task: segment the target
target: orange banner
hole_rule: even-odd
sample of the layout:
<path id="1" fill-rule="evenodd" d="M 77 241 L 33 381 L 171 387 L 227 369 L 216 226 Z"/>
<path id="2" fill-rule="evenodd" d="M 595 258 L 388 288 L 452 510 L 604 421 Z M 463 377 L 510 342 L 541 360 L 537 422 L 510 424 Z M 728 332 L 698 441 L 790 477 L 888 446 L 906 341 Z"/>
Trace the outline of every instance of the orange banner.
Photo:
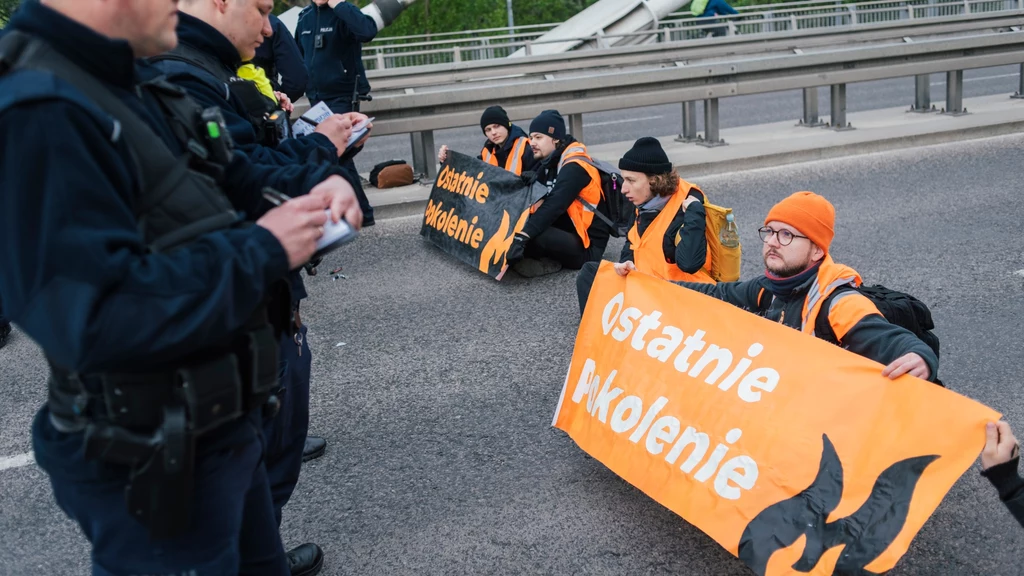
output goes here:
<path id="1" fill-rule="evenodd" d="M 882 365 L 714 299 L 652 277 L 634 273 L 623 279 L 604 261 L 591 292 L 553 424 L 568 433 L 580 447 L 634 485 L 708 534 L 759 574 L 879 573 L 893 567 L 953 484 L 975 460 L 985 442 L 984 422 L 1000 418 L 998 413 L 970 399 L 908 375 L 893 381 L 881 376 Z"/>

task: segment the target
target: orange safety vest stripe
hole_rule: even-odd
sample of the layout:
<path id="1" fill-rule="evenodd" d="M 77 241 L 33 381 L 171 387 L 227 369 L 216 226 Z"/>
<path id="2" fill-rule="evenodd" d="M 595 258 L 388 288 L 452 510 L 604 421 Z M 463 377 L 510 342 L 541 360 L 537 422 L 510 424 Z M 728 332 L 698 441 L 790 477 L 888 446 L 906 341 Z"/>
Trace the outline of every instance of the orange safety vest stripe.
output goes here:
<path id="1" fill-rule="evenodd" d="M 835 263 L 829 254 L 826 254 L 818 271 L 818 275 L 809 290 L 804 302 L 801 332 L 813 334 L 816 319 L 826 298 L 836 289 L 845 285 L 859 287 L 862 282 L 860 275 L 850 267 Z M 844 330 L 841 326 L 836 332 L 838 338 L 840 330 L 845 334 L 848 327 Z"/>
<path id="2" fill-rule="evenodd" d="M 705 283 L 715 283 L 710 274 L 710 250 L 704 268 L 692 274 L 684 272 L 674 263 L 666 262 L 663 250 L 663 239 L 675 215 L 680 211 L 684 201 L 692 185 L 680 179 L 679 185 L 666 205 L 641 236 L 636 221 L 627 236 L 634 253 L 634 263 L 638 271 L 666 280 Z"/>
<path id="3" fill-rule="evenodd" d="M 522 169 L 522 155 L 528 143 L 528 139 L 520 137 L 514 140 L 508 157 L 503 168 L 517 175 L 521 175 Z M 498 166 L 497 156 L 485 145 L 482 150 L 481 154 L 481 158 L 484 162 L 494 166 Z"/>
<path id="4" fill-rule="evenodd" d="M 575 143 L 565 149 L 559 163 L 559 172 L 565 164 L 572 162 L 577 164 L 587 171 L 591 179 L 590 183 L 579 192 L 578 199 L 571 204 L 567 211 L 577 233 L 583 241 L 584 248 L 589 248 L 590 242 L 588 230 L 594 220 L 594 210 L 599 204 L 602 197 L 602 192 L 600 176 L 598 169 L 587 162 L 590 158 L 585 146 L 580 143 Z"/>
<path id="5" fill-rule="evenodd" d="M 848 291 L 837 296 L 832 300 L 830 308 L 827 312 L 829 322 L 837 338 L 841 341 L 850 330 L 866 316 L 874 314 L 879 316 L 881 313 L 870 299 L 859 293 Z"/>

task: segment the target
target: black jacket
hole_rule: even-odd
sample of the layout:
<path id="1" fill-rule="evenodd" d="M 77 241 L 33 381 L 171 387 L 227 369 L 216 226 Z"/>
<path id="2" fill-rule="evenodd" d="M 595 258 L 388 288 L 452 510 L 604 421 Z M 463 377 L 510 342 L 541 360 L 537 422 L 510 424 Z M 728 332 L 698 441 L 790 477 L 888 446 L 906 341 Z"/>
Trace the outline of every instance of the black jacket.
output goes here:
<path id="1" fill-rule="evenodd" d="M 358 76 L 363 76 L 358 82 L 360 94 L 367 94 L 370 89 L 362 63 L 362 44 L 372 41 L 378 32 L 373 19 L 361 12 L 359 8 L 348 2 L 341 2 L 333 9 L 326 5 L 320 6 L 312 4 L 300 12 L 296 29 L 296 40 L 309 74 L 307 93 L 311 104 L 323 100 L 350 99 L 356 86 Z"/>
<path id="2" fill-rule="evenodd" d="M 156 358 L 180 357 L 223 343 L 224 338 L 240 329 L 267 294 L 270 285 L 288 273 L 288 257 L 278 241 L 265 228 L 254 226 L 211 233 L 170 252 L 149 253 L 143 242 L 133 210 L 139 183 L 133 157 L 122 141 L 111 141 L 112 120 L 104 125 L 90 102 L 56 98 L 16 105 L 0 115 L 0 264 L 0 284 L 5 314 L 34 339 L 59 366 L 86 373 L 115 369 L 148 368 Z M 160 76 L 152 67 L 137 64 L 127 42 L 108 39 L 40 3 L 27 1 L 7 26 L 40 37 L 111 90 L 157 134 L 176 155 L 185 153 L 156 100 L 145 91 L 136 92 L 137 83 Z M 250 164 L 244 155 L 236 152 L 220 184 L 234 205 L 254 217 L 266 204 L 259 194 L 265 185 L 295 196 L 307 192 L 312 184 L 279 169 Z M 0 76 L 0 97 L 16 92 L 19 82 L 38 81 L 36 71 L 20 71 Z M 52 80 L 55 88 L 75 89 L 62 81 Z"/>
<path id="3" fill-rule="evenodd" d="M 293 103 L 304 95 L 308 80 L 308 74 L 301 54 L 295 40 L 285 24 L 274 15 L 270 15 L 270 19 L 274 35 L 257 48 L 255 57 L 252 62 L 265 70 L 269 79 L 276 89 L 286 94 Z"/>
<path id="4" fill-rule="evenodd" d="M 537 182 L 548 186 L 549 192 L 540 208 L 529 218 L 522 231 L 533 239 L 552 226 L 574 233 L 577 233 L 567 211 L 571 204 L 576 201 L 583 189 L 591 183 L 590 174 L 576 162 L 567 163 L 559 172 L 558 165 L 562 155 L 566 148 L 576 141 L 568 134 L 558 148 L 546 159 L 539 162 L 536 168 Z M 602 249 L 606 246 L 610 235 L 608 228 L 600 219 L 595 217 L 588 229 L 592 250 Z M 607 200 L 602 198 L 597 208 L 607 215 Z"/>
<path id="5" fill-rule="evenodd" d="M 706 222 L 706 211 L 703 205 L 704 196 L 698 189 L 694 188 L 688 193 L 701 201 L 693 203 L 684 211 L 679 210 L 669 225 L 662 241 L 663 254 L 667 262 L 674 263 L 684 272 L 691 274 L 695 273 L 703 267 L 707 259 Z M 633 217 L 641 238 L 660 212 L 655 211 L 641 211 L 637 208 Z M 619 262 L 634 261 L 635 256 L 631 244 L 627 239 L 623 246 Z M 677 234 L 680 239 L 676 244 Z"/>
<path id="6" fill-rule="evenodd" d="M 1024 481 L 1018 473 L 1019 457 L 1007 462 L 990 468 L 982 472 L 982 475 L 988 478 L 998 491 L 1000 498 L 1005 504 L 1015 519 L 1024 527 Z"/>
<path id="7" fill-rule="evenodd" d="M 765 275 L 749 281 L 710 284 L 678 282 L 683 286 L 727 302 L 768 319 L 799 330 L 803 328 L 803 315 L 804 303 L 812 285 L 816 285 L 817 277 L 812 274 L 807 280 L 788 293 L 776 294 L 772 292 L 772 283 Z M 938 369 L 938 359 L 930 347 L 906 328 L 889 323 L 876 309 L 875 313 L 863 315 L 851 326 L 846 326 L 835 332 L 844 334 L 839 343 L 845 349 L 885 365 L 912 351 L 922 357 L 929 367 L 929 380 L 935 381 Z M 874 309 L 874 305 L 867 301 L 867 305 L 855 299 L 868 300 L 865 296 L 854 293 L 846 297 L 833 299 L 832 309 L 821 313 L 829 313 L 831 319 L 840 317 L 835 306 L 851 306 Z M 816 319 L 812 318 L 807 321 L 813 324 Z"/>

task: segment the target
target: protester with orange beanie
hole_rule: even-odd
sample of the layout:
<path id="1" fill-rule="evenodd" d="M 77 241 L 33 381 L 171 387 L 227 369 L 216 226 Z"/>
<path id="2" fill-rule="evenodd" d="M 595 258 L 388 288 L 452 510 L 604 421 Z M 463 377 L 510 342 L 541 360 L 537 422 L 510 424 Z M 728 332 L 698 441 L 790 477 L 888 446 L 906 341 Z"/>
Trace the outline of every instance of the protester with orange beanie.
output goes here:
<path id="1" fill-rule="evenodd" d="M 836 343 L 846 349 L 885 365 L 883 374 L 894 379 L 906 373 L 935 382 L 939 358 L 928 345 L 909 330 L 888 322 L 869 299 L 855 290 L 862 282 L 860 275 L 852 268 L 832 261 L 830 248 L 834 235 L 835 209 L 827 199 L 812 192 L 797 192 L 778 203 L 770 210 L 759 233 L 763 243 L 764 274 L 754 280 L 714 284 L 681 282 L 677 284 L 722 300 L 810 335 L 823 336 L 816 328 L 820 314 L 826 315 L 828 325 L 834 333 Z"/>

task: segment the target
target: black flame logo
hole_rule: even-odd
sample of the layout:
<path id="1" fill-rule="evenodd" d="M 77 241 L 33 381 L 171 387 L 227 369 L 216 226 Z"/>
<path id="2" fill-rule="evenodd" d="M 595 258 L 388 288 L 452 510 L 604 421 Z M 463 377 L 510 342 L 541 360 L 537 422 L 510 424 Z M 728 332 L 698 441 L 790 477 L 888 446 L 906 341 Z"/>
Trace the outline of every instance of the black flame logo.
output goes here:
<path id="1" fill-rule="evenodd" d="M 939 456 L 929 455 L 906 459 L 892 465 L 880 474 L 864 504 L 854 514 L 827 524 L 826 518 L 840 503 L 844 484 L 842 464 L 828 436 L 823 434 L 823 450 L 818 474 L 809 487 L 793 497 L 768 507 L 751 520 L 741 536 L 738 556 L 760 576 L 764 576 L 769 559 L 775 552 L 793 545 L 802 535 L 806 535 L 806 543 L 802 555 L 792 567 L 796 571 L 808 573 L 816 566 L 824 552 L 836 546 L 846 545 L 833 572 L 837 575 L 863 576 L 875 574 L 864 568 L 884 552 L 902 530 L 907 517 L 912 495 L 923 472 Z"/>

